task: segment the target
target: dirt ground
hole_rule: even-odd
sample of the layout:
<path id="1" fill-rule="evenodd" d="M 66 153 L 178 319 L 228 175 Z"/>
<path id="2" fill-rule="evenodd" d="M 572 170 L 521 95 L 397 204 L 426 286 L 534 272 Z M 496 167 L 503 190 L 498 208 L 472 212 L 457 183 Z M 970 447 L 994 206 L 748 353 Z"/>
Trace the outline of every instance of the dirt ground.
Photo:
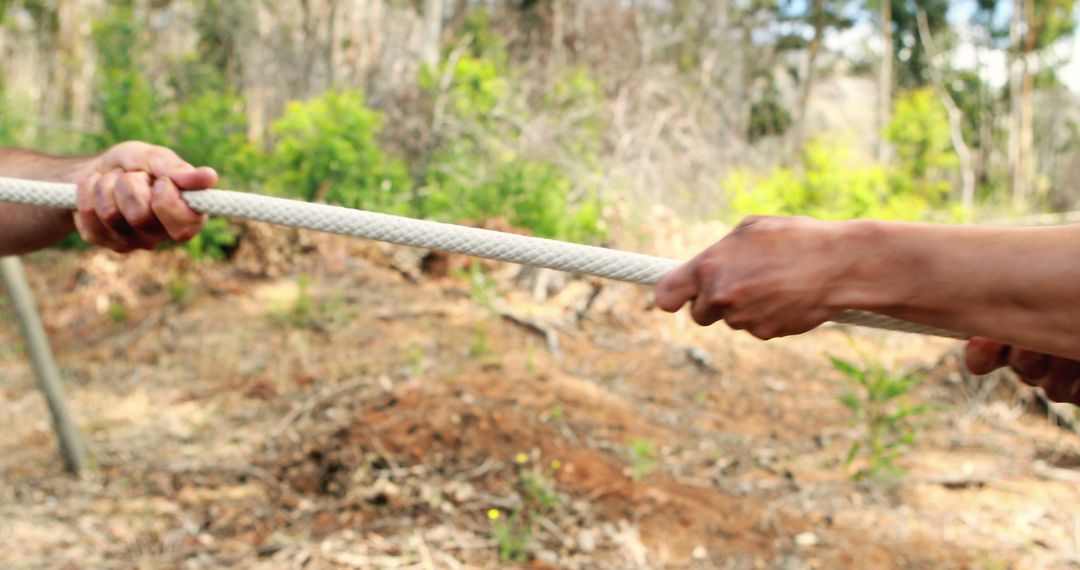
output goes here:
<path id="1" fill-rule="evenodd" d="M 67 394 L 91 453 L 91 469 L 77 480 L 63 473 L 49 419 L 6 305 L 0 312 L 0 561 L 9 568 L 486 568 L 503 564 L 534 568 L 1080 568 L 1080 438 L 1005 375 L 982 381 L 963 376 L 956 360 L 956 343 L 921 337 L 830 328 L 792 339 L 763 343 L 720 327 L 703 330 L 650 308 L 648 291 L 630 286 L 570 279 L 543 301 L 513 278 L 518 268 L 492 265 L 485 280 L 463 276 L 464 261 L 323 236 L 306 236 L 288 254 L 269 244 L 241 250 L 231 265 L 194 264 L 175 252 L 120 257 L 101 252 L 51 252 L 30 258 L 27 265 L 67 383 Z M 849 384 L 829 363 L 825 353 L 849 355 L 859 346 L 895 369 L 918 369 L 924 378 L 913 397 L 936 406 L 899 462 L 908 475 L 898 484 L 856 483 L 844 458 L 860 430 L 838 398 Z"/>

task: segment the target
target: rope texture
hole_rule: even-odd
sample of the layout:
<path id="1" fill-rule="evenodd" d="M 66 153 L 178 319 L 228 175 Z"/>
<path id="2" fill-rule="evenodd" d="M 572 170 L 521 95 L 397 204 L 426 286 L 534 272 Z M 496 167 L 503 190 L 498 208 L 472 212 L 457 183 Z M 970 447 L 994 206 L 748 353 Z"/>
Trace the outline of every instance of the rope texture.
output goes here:
<path id="1" fill-rule="evenodd" d="M 430 221 L 414 219 L 334 206 L 224 190 L 185 192 L 184 198 L 194 210 L 205 214 L 264 222 L 285 226 L 314 230 L 422 248 L 441 250 L 477 257 L 552 269 L 645 285 L 654 285 L 666 274 L 681 263 L 676 260 L 591 246 Z M 65 209 L 76 209 L 76 186 L 69 184 L 33 181 L 0 177 L 0 201 Z M 889 330 L 961 339 L 966 337 L 957 333 L 861 311 L 846 311 L 833 320 L 838 323 Z"/>

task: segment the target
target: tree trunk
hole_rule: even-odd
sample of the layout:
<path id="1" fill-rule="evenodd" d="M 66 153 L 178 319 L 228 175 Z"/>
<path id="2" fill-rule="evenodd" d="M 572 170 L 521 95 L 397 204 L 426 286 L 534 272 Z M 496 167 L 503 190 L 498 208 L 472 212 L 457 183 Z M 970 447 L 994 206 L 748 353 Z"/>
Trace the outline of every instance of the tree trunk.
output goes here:
<path id="1" fill-rule="evenodd" d="M 441 40 L 443 17 L 443 0 L 424 0 L 422 41 L 420 53 L 420 60 L 422 64 L 432 67 L 438 65 Z"/>
<path id="2" fill-rule="evenodd" d="M 552 16 L 552 27 L 550 53 L 548 61 L 548 77 L 550 82 L 562 65 L 563 59 L 563 46 L 565 39 L 565 9 L 563 4 L 563 0 L 552 0 L 551 4 Z"/>
<path id="3" fill-rule="evenodd" d="M 751 25 L 744 22 L 741 25 L 741 54 L 742 64 L 740 69 L 742 77 L 739 87 L 740 91 L 736 128 L 746 146 L 750 146 L 750 126 L 752 110 L 751 98 L 753 77 L 753 64 L 752 60 L 755 54 L 754 49 Z"/>
<path id="4" fill-rule="evenodd" d="M 1029 201 L 1034 190 L 1036 157 L 1034 152 L 1034 112 L 1033 108 L 1034 86 L 1034 71 L 1032 63 L 1037 47 L 1037 42 L 1040 30 L 1034 11 L 1034 0 L 1025 0 L 1024 5 L 1024 19 L 1026 26 L 1022 59 L 1023 63 L 1022 68 L 1023 78 L 1021 89 L 1020 140 L 1020 158 L 1019 162 L 1020 172 L 1023 178 L 1024 198 Z M 1047 6 L 1043 9 L 1048 11 L 1052 10 L 1052 6 Z"/>
<path id="5" fill-rule="evenodd" d="M 973 221 L 976 184 L 975 170 L 971 150 L 963 136 L 963 114 L 949 93 L 942 76 L 936 65 L 936 49 L 925 12 L 920 8 L 917 13 L 919 34 L 925 49 L 927 65 L 931 78 L 933 87 L 946 108 L 950 129 L 951 142 L 960 161 L 961 177 L 961 200 L 965 222 L 969 223 Z"/>
<path id="6" fill-rule="evenodd" d="M 802 146 L 804 137 L 809 105 L 814 84 L 816 63 L 820 50 L 822 38 L 824 32 L 823 25 L 824 21 L 822 0 L 816 0 L 812 3 L 813 35 L 807 47 L 806 67 L 803 74 L 802 89 L 799 102 L 798 118 L 790 138 L 791 142 L 791 153 L 793 157 Z"/>
<path id="7" fill-rule="evenodd" d="M 881 162 L 885 162 L 889 155 L 886 139 L 886 130 L 891 121 L 893 77 L 893 46 L 891 0 L 880 0 L 880 21 L 882 44 L 882 51 L 879 69 L 878 94 L 878 106 L 877 159 Z"/>
<path id="8" fill-rule="evenodd" d="M 326 10 L 327 39 L 324 47 L 325 53 L 326 82 L 328 88 L 335 88 L 337 85 L 336 66 L 336 48 L 339 42 L 337 35 L 338 31 L 336 26 L 339 5 L 337 0 L 330 0 Z"/>
<path id="9" fill-rule="evenodd" d="M 1010 69 L 1010 95 L 1011 109 L 1008 142 L 1009 168 L 1014 206 L 1021 209 L 1027 200 L 1026 178 L 1024 174 L 1024 157 L 1022 140 L 1023 122 L 1023 112 L 1022 95 L 1024 79 L 1027 74 L 1025 53 L 1022 44 L 1022 20 L 1025 13 L 1025 0 L 1013 0 L 1012 13 L 1010 24 L 1010 51 L 1012 55 Z"/>

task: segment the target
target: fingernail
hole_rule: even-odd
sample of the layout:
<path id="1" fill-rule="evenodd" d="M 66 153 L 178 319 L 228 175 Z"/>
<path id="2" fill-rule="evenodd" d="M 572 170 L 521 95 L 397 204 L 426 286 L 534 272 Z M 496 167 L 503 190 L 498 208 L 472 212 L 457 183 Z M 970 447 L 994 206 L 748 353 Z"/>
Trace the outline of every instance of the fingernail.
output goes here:
<path id="1" fill-rule="evenodd" d="M 160 178 L 154 182 L 152 189 L 155 194 L 164 191 L 165 187 L 165 180 Z"/>

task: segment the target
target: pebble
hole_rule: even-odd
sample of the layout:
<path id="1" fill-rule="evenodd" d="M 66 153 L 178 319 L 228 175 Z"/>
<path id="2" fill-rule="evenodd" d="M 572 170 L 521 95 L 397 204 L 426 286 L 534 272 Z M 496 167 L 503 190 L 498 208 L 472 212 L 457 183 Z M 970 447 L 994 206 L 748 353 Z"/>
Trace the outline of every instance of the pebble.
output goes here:
<path id="1" fill-rule="evenodd" d="M 582 529 L 577 535 L 577 544 L 580 551 L 587 554 L 592 553 L 596 550 L 597 544 L 597 534 L 595 530 L 589 529 Z"/>
<path id="2" fill-rule="evenodd" d="M 695 560 L 702 561 L 708 558 L 708 553 L 705 547 L 699 545 L 693 549 L 692 554 L 692 558 Z"/>
<path id="3" fill-rule="evenodd" d="M 819 542 L 818 536 L 811 532 L 803 532 L 795 536 L 795 543 L 801 547 L 809 547 L 816 546 Z"/>

